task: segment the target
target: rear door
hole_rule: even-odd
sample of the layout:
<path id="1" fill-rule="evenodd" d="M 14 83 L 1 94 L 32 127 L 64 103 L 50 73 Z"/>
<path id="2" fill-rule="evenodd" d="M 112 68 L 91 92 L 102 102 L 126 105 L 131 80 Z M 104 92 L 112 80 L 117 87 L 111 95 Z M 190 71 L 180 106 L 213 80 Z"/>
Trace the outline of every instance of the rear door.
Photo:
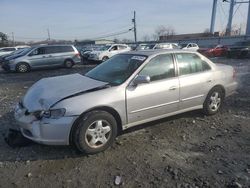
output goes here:
<path id="1" fill-rule="evenodd" d="M 63 65 L 65 60 L 68 59 L 73 59 L 75 55 L 74 50 L 72 47 L 73 46 L 55 46 L 53 55 L 55 65 Z"/>
<path id="2" fill-rule="evenodd" d="M 127 104 L 128 123 L 131 123 L 144 120 L 146 119 L 150 119 L 170 113 L 178 110 L 179 100 L 179 81 L 175 71 L 175 65 L 171 54 L 162 54 L 164 55 L 159 55 L 150 60 L 141 71 L 138 75 L 150 76 L 150 83 L 140 84 L 136 86 L 128 86 L 126 90 Z"/>
<path id="3" fill-rule="evenodd" d="M 208 63 L 195 53 L 176 53 L 175 55 L 177 62 L 177 63 L 179 70 L 180 92 L 180 101 L 181 101 L 180 105 L 181 109 L 183 109 L 190 108 L 195 106 L 202 105 L 206 96 L 206 95 L 213 84 L 213 74 L 211 68 Z"/>

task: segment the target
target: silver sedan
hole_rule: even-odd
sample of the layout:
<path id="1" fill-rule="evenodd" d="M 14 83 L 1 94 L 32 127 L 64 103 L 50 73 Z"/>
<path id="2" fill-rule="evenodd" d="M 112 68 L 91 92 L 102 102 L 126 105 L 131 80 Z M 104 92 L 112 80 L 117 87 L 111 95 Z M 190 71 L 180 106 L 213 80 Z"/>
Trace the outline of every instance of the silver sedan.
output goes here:
<path id="1" fill-rule="evenodd" d="M 74 145 L 79 151 L 91 154 L 105 150 L 113 143 L 116 136 L 121 131 L 134 126 L 162 118 L 185 112 L 198 109 L 202 109 L 205 114 L 212 115 L 218 112 L 224 99 L 235 92 L 237 86 L 234 69 L 230 66 L 212 63 L 209 59 L 195 52 L 179 50 L 156 50 L 152 51 L 141 51 L 129 52 L 117 55 L 96 67 L 84 75 L 75 74 L 41 79 L 31 87 L 23 98 L 17 105 L 15 109 L 15 118 L 19 123 L 20 130 L 25 137 L 36 142 L 49 145 Z"/>

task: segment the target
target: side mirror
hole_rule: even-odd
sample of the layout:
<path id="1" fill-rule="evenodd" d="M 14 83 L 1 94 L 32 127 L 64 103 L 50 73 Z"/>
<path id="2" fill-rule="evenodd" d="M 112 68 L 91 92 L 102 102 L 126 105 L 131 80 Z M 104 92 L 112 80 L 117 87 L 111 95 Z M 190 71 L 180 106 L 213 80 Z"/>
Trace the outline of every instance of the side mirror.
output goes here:
<path id="1" fill-rule="evenodd" d="M 150 77 L 148 76 L 142 75 L 138 75 L 133 81 L 134 86 L 135 85 L 138 85 L 144 83 L 150 83 Z"/>

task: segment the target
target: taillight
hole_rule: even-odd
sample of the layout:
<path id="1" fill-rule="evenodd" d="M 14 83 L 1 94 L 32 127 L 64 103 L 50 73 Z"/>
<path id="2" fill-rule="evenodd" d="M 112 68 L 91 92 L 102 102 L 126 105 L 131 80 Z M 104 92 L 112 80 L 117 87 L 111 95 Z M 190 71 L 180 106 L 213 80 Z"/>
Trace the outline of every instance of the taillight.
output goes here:
<path id="1" fill-rule="evenodd" d="M 75 55 L 80 58 L 80 53 L 78 51 Z"/>
<path id="2" fill-rule="evenodd" d="M 234 67 L 233 72 L 233 79 L 236 79 L 236 71 Z"/>

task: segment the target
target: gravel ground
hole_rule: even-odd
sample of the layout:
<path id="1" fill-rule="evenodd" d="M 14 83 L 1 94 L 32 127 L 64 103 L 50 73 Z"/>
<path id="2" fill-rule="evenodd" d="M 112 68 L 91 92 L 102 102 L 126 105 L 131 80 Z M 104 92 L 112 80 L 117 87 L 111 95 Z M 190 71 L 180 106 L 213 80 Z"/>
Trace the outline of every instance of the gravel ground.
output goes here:
<path id="1" fill-rule="evenodd" d="M 32 84 L 43 77 L 55 76 L 73 73 L 84 73 L 94 66 L 77 66 L 70 70 L 66 69 L 60 69 L 36 71 L 24 74 L 6 73 L 0 69 L 0 187 L 118 187 L 195 187 L 250 187 L 250 64 L 250 60 L 237 60 L 215 59 L 213 61 L 233 65 L 238 72 L 239 88 L 237 94 L 228 98 L 220 112 L 213 116 L 206 117 L 199 111 L 195 111 L 149 123 L 128 130 L 118 137 L 114 145 L 105 152 L 89 156 L 81 155 L 69 147 L 45 146 L 33 143 L 26 147 L 12 148 L 5 143 L 4 136 L 8 128 L 15 125 L 12 109 L 15 104 Z"/>

